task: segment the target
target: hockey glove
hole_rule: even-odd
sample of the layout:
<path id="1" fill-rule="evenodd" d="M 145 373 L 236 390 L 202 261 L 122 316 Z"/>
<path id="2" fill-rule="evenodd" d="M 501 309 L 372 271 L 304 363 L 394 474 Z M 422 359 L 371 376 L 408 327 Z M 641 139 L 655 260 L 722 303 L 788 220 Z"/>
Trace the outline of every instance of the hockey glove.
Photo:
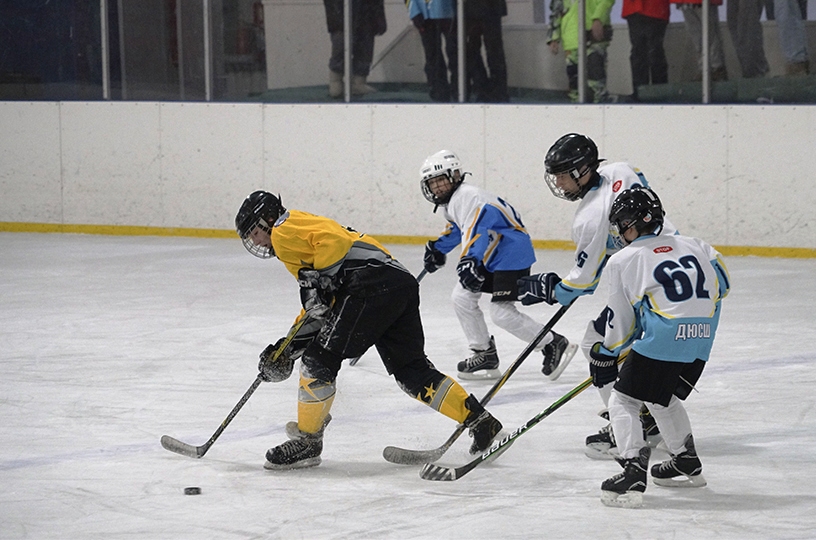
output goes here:
<path id="1" fill-rule="evenodd" d="M 601 351 L 602 342 L 597 342 L 592 347 L 590 351 L 590 373 L 592 377 L 593 386 L 600 388 L 616 380 L 618 373 L 617 357 L 609 355 Z"/>
<path id="2" fill-rule="evenodd" d="M 485 279 L 483 267 L 477 263 L 476 259 L 469 257 L 462 258 L 457 266 L 457 273 L 459 277 L 459 281 L 466 290 L 476 293 L 480 292 Z"/>
<path id="3" fill-rule="evenodd" d="M 266 382 L 281 382 L 289 378 L 292 373 L 295 359 L 286 349 L 282 350 L 276 355 L 283 344 L 285 338 L 281 338 L 274 344 L 268 345 L 260 355 L 260 361 L 258 367 L 260 373 L 260 377 Z"/>
<path id="4" fill-rule="evenodd" d="M 518 291 L 518 298 L 523 305 L 532 305 L 544 301 L 551 305 L 557 303 L 555 288 L 561 281 L 560 277 L 554 273 L 543 273 L 522 277 L 517 281 Z"/>
<path id="5" fill-rule="evenodd" d="M 329 311 L 331 303 L 332 284 L 330 278 L 325 276 L 321 276 L 318 271 L 305 268 L 301 268 L 298 273 L 298 283 L 300 287 L 300 295 L 302 305 L 308 316 L 315 319 L 320 319 Z"/>
<path id="6" fill-rule="evenodd" d="M 424 33 L 425 29 L 425 20 L 424 16 L 420 13 L 411 19 L 412 22 L 419 32 L 420 33 Z"/>
<path id="7" fill-rule="evenodd" d="M 446 264 L 446 255 L 435 248 L 435 241 L 430 241 L 426 244 L 424 258 L 424 269 L 429 273 L 435 272 Z"/>

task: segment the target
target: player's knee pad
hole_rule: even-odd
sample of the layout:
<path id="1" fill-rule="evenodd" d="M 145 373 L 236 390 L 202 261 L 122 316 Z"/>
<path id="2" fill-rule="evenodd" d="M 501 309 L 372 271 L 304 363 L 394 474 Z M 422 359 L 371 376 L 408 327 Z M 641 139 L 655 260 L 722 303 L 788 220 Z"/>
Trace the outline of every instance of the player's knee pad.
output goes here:
<path id="1" fill-rule="evenodd" d="M 521 314 L 514 303 L 502 301 L 503 302 L 491 302 L 489 310 L 492 322 L 503 329 L 508 330 L 518 325 L 519 321 L 519 317 Z"/>
<path id="2" fill-rule="evenodd" d="M 451 299 L 455 310 L 459 311 L 460 310 L 470 311 L 478 309 L 478 304 L 481 297 L 481 293 L 475 293 L 467 290 L 458 283 L 454 288 L 451 294 Z"/>

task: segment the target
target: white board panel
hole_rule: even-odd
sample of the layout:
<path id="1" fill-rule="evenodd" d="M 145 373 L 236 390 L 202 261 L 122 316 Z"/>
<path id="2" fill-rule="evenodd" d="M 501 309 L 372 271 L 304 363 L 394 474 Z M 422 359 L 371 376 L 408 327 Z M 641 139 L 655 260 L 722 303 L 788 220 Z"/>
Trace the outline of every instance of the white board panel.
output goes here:
<path id="1" fill-rule="evenodd" d="M 0 221 L 23 222 L 62 222 L 62 187 L 60 171 L 59 107 L 56 103 L 38 102 L 30 103 L 0 102 Z"/>
<path id="2" fill-rule="evenodd" d="M 173 104 L 165 103 L 161 107 L 162 151 L 162 188 L 165 212 L 161 226 L 232 229 L 236 212 L 252 186 L 260 184 L 263 178 L 263 117 L 261 104 L 218 104 L 196 103 Z"/>
<path id="3" fill-rule="evenodd" d="M 816 148 L 816 108 L 809 106 L 740 106 L 731 108 L 730 123 L 728 132 L 729 142 L 728 164 L 729 170 L 727 201 L 730 215 L 728 245 L 779 246 L 783 247 L 816 246 L 816 193 L 813 170 L 813 159 Z"/>
<path id="4" fill-rule="evenodd" d="M 139 102 L 116 103 L 104 102 L 63 102 L 61 106 L 62 169 L 64 188 L 64 221 L 71 224 L 160 225 L 163 213 L 160 178 L 161 173 L 159 115 L 158 104 Z"/>

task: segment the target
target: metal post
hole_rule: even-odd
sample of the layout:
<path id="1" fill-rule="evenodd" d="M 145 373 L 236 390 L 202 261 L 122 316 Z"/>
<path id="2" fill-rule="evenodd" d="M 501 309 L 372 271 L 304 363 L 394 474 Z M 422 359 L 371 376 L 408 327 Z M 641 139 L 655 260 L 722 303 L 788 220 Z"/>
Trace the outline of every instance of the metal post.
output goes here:
<path id="1" fill-rule="evenodd" d="M 710 58 L 709 54 L 710 44 L 710 0 L 703 0 L 702 7 L 702 54 L 701 71 L 702 69 L 702 103 L 706 104 L 710 103 L 711 84 L 710 73 Z"/>
<path id="2" fill-rule="evenodd" d="M 579 0 L 578 35 L 579 39 L 578 44 L 578 99 L 579 103 L 586 103 L 586 91 L 585 93 L 586 82 L 586 0 Z"/>
<path id="3" fill-rule="evenodd" d="M 108 15 L 107 10 L 107 0 L 100 0 L 100 23 L 101 45 L 102 90 L 103 94 L 103 100 L 110 100 L 110 67 L 108 46 L 109 42 Z"/>
<path id="4" fill-rule="evenodd" d="M 182 102 L 186 99 L 185 87 L 184 58 L 183 41 L 183 33 L 181 1 L 176 1 L 176 20 L 177 48 L 178 62 L 179 84 L 179 97 Z"/>
<path id="5" fill-rule="evenodd" d="M 467 75 L 465 49 L 464 0 L 457 0 L 457 54 L 458 64 L 457 68 L 458 74 L 458 103 L 465 103 L 465 84 Z"/>
<path id="6" fill-rule="evenodd" d="M 212 75 L 212 52 L 210 14 L 210 0 L 203 0 L 203 21 L 204 31 L 203 35 L 204 43 L 204 59 L 205 63 L 204 67 L 205 81 L 205 101 L 212 101 L 212 88 L 213 84 Z"/>
<path id="7" fill-rule="evenodd" d="M 351 101 L 351 19 L 351 0 L 344 0 L 343 8 L 344 12 L 344 21 L 343 25 L 344 39 L 344 94 L 345 102 L 348 103 Z"/>
<path id="8" fill-rule="evenodd" d="M 120 63 L 121 94 L 120 99 L 123 100 L 127 100 L 126 67 L 126 54 L 124 32 L 125 32 L 124 21 L 124 11 L 123 0 L 118 0 L 117 6 L 118 10 L 119 43 Z"/>

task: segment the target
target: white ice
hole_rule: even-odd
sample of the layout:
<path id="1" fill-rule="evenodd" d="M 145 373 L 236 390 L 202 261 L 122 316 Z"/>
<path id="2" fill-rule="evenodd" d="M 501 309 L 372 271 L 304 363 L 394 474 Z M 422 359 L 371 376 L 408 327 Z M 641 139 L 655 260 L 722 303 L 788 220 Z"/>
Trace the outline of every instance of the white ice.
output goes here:
<path id="1" fill-rule="evenodd" d="M 728 257 L 733 284 L 709 365 L 687 403 L 708 487 L 682 490 L 648 486 L 642 510 L 606 508 L 599 501 L 601 481 L 621 470 L 616 463 L 587 460 L 582 451 L 584 438 L 602 427 L 598 393 L 591 387 L 519 438 L 505 454 L 452 483 L 420 480 L 419 467 L 392 465 L 381 458 L 384 445 L 429 449 L 441 445 L 455 428 L 454 422 L 405 395 L 387 375 L 374 350 L 366 354 L 357 366 L 343 366 L 319 468 L 274 473 L 262 469 L 266 449 L 285 440 L 284 424 L 296 416 L 296 379 L 262 385 L 201 460 L 166 452 L 158 442 L 164 433 L 198 446 L 211 436 L 256 377 L 258 352 L 286 332 L 299 307 L 296 283 L 277 260 L 262 261 L 247 254 L 238 240 L 3 233 L 0 244 L 0 538 L 63 539 L 433 538 L 676 539 L 803 539 L 816 537 L 816 352 L 816 260 Z M 509 429 L 530 419 L 588 377 L 587 363 L 579 353 L 556 383 L 541 376 L 539 354 L 528 358 L 488 407 Z M 420 283 L 428 356 L 449 375 L 468 351 L 448 298 L 456 277 L 451 264 Z M 597 294 L 574 305 L 555 329 L 576 341 L 605 302 L 603 283 Z M 569 251 L 539 251 L 534 271 L 566 271 L 572 262 Z M 525 344 L 492 325 L 505 369 Z M 394 245 L 391 251 L 414 272 L 421 270 L 422 246 Z M 464 435 L 440 462 L 450 465 L 466 463 L 469 439 Z M 544 323 L 556 308 L 535 306 L 523 309 Z M 466 381 L 464 386 L 480 398 L 492 384 Z M 186 486 L 201 486 L 200 496 L 183 496 Z"/>

